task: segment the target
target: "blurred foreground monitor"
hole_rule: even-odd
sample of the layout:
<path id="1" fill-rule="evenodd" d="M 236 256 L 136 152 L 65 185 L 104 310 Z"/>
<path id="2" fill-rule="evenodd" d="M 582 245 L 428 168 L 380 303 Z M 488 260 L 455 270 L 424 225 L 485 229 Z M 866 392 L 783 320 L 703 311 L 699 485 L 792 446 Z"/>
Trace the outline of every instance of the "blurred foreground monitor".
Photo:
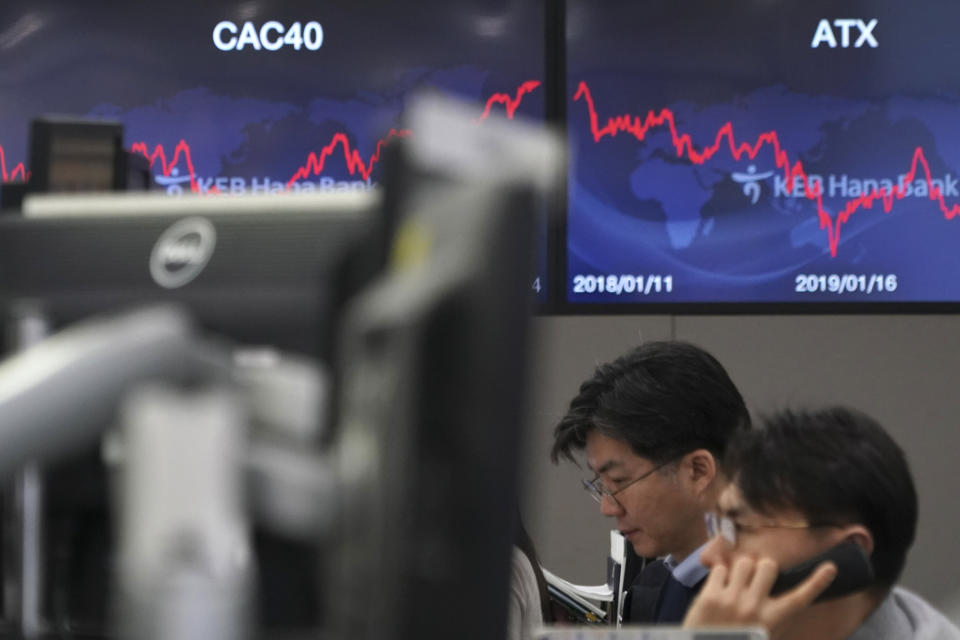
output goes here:
<path id="1" fill-rule="evenodd" d="M 336 444 L 344 502 L 339 526 L 330 543 L 331 573 L 328 608 L 335 637 L 366 639 L 456 637 L 480 640 L 504 636 L 517 482 L 518 450 L 521 442 L 530 297 L 522 275 L 532 272 L 536 206 L 560 165 L 560 149 L 543 132 L 516 127 L 491 128 L 461 127 L 462 118 L 429 102 L 412 113 L 431 120 L 431 134 L 398 147 L 397 200 L 399 225 L 387 271 L 351 303 L 344 326 L 343 412 Z"/>
<path id="2" fill-rule="evenodd" d="M 424 118 L 426 134 L 397 142 L 386 149 L 384 192 L 294 196 L 169 198 L 120 194 L 30 196 L 21 214 L 0 218 L 0 307 L 14 329 L 6 348 L 30 356 L 30 346 L 71 324 L 132 306 L 160 302 L 175 304 L 196 321 L 196 341 L 243 370 L 241 354 L 293 354 L 316 370 L 318 409 L 301 429 L 253 428 L 245 454 L 268 449 L 281 460 L 310 461 L 325 486 L 292 485 L 280 498 L 324 513 L 312 529 L 283 529 L 245 483 L 251 527 L 258 531 L 256 611 L 248 637 L 413 638 L 496 638 L 504 635 L 522 420 L 535 217 L 545 192 L 556 187 L 562 159 L 557 139 L 541 129 L 504 121 L 475 126 L 465 109 L 429 99 L 410 109 L 411 127 Z M 5 464 L 43 462 L 44 474 L 32 476 L 43 516 L 32 520 L 11 500 L 5 506 L 17 532 L 3 543 L 32 555 L 32 569 L 13 552 L 5 566 L 4 619 L 22 633 L 29 618 L 36 623 L 23 637 L 118 637 L 110 609 L 125 595 L 117 593 L 114 528 L 123 515 L 112 514 L 106 473 L 93 471 L 101 449 L 97 435 L 113 422 L 107 419 L 101 428 L 80 433 L 68 424 L 53 424 L 27 447 L 12 450 Z M 246 405 L 284 397 L 281 372 L 271 373 L 268 356 L 254 399 L 249 384 L 230 378 Z M 151 625 L 142 637 L 165 637 L 157 629 L 179 629 L 178 636 L 202 630 L 182 624 Z M 5 384 L 26 359 L 0 364 L 0 399 Z M 24 421 L 0 424 L 0 437 L 14 442 Z M 266 466 L 256 478 L 263 485 L 278 485 Z M 152 616 L 184 614 L 158 605 Z M 87 406 L 77 406 L 78 423 Z"/>

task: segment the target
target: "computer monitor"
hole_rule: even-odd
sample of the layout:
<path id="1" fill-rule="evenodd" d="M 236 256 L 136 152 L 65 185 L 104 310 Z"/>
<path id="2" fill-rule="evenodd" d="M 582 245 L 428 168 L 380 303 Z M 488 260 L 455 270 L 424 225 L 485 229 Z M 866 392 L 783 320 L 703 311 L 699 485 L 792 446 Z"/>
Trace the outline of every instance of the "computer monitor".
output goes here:
<path id="1" fill-rule="evenodd" d="M 344 324 L 342 411 L 334 448 L 341 484 L 339 526 L 327 546 L 326 617 L 332 637 L 364 640 L 465 638 L 489 640 L 505 635 L 510 562 L 518 487 L 518 450 L 522 442 L 529 298 L 523 274 L 531 272 L 537 196 L 556 182 L 561 160 L 558 145 L 545 132 L 519 128 L 461 129 L 446 107 L 429 104 L 412 113 L 430 121 L 439 139 L 423 137 L 399 145 L 396 175 L 403 191 L 386 193 L 400 220 L 387 272 L 351 303 Z M 459 151 L 444 155 L 437 143 Z"/>
<path id="2" fill-rule="evenodd" d="M 296 353 L 328 367 L 334 356 L 338 320 L 345 300 L 383 267 L 387 228 L 378 192 L 230 197 L 109 194 L 28 196 L 23 213 L 0 217 L 0 312 L 5 320 L 27 307 L 54 330 L 91 316 L 149 303 L 172 302 L 184 307 L 203 333 L 245 347 L 262 347 Z M 98 446 L 85 446 L 44 467 L 43 540 L 38 541 L 45 588 L 37 595 L 37 614 L 50 625 L 96 636 L 109 630 L 108 597 L 114 545 L 107 477 Z M 264 585 L 299 582 L 303 591 L 317 592 L 315 576 L 302 569 L 316 557 L 316 549 L 266 532 L 256 538 L 265 564 L 258 576 Z M 285 599 L 261 600 L 260 616 L 265 625 L 315 625 L 315 596 L 296 602 Z M 3 617 L 14 618 L 17 612 L 4 608 Z M 9 515 L 16 501 L 5 504 Z M 17 539 L 4 536 L 5 546 Z"/>
<path id="3" fill-rule="evenodd" d="M 176 191 L 264 193 L 289 184 L 306 189 L 366 188 L 381 178 L 380 148 L 387 141 L 409 135 L 400 119 L 411 91 L 438 89 L 477 103 L 470 120 L 502 114 L 544 117 L 542 18 L 540 3 L 505 0 L 421 0 L 415 12 L 409 5 L 361 0 L 319 3 L 302 0 L 243 2 L 174 0 L 138 5 L 99 0 L 78 4 L 70 0 L 39 0 L 0 5 L 0 45 L 6 53 L 0 67 L 5 89 L 0 100 L 0 176 L 4 180 L 23 180 L 28 173 L 28 122 L 44 114 L 64 114 L 116 121 L 124 125 L 124 147 L 149 158 L 159 186 Z"/>
<path id="4" fill-rule="evenodd" d="M 960 17 L 959 5 L 940 2 L 920 14 L 904 3 L 888 0 L 840 5 L 832 1 L 719 3 L 703 0 L 638 2 L 567 0 L 566 110 L 572 158 L 566 231 L 566 309 L 582 313 L 956 311 L 960 298 L 960 192 L 957 179 L 960 160 L 958 72 L 950 54 L 955 38 L 950 26 Z"/>
<path id="5" fill-rule="evenodd" d="M 379 197 L 376 193 L 354 192 L 333 194 L 229 197 L 185 196 L 176 200 L 160 194 L 40 195 L 27 197 L 24 214 L 0 217 L 0 304 L 7 313 L 12 305 L 28 303 L 57 327 L 100 312 L 151 302 L 168 301 L 184 304 L 204 329 L 247 345 L 268 346 L 329 359 L 330 339 L 346 286 L 358 286 L 382 267 L 384 239 Z"/>
<path id="6" fill-rule="evenodd" d="M 390 142 L 423 132 L 402 119 L 413 92 L 426 90 L 443 91 L 474 103 L 464 118 L 481 129 L 492 116 L 523 117 L 544 121 L 544 3 L 512 0 L 419 0 L 415 10 L 407 4 L 358 0 L 317 3 L 301 0 L 241 2 L 177 0 L 142 4 L 106 1 L 38 0 L 30 3 L 0 3 L 0 79 L 0 179 L 17 183 L 37 172 L 29 163 L 29 123 L 40 115 L 59 114 L 120 123 L 124 127 L 123 148 L 149 163 L 154 188 L 170 193 L 266 194 L 289 189 L 312 193 L 370 189 L 380 184 L 385 174 L 383 157 Z M 547 288 L 546 255 L 529 283 L 540 300 L 545 300 Z M 23 188 L 12 186 L 0 192 L 0 206 L 13 206 Z"/>

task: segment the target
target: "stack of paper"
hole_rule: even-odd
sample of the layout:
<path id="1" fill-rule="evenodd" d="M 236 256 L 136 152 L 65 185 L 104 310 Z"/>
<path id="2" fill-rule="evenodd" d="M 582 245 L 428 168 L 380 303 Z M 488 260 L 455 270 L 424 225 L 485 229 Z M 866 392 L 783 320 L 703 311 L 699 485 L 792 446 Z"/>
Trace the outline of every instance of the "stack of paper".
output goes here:
<path id="1" fill-rule="evenodd" d="M 593 586 L 577 585 L 557 576 L 546 569 L 542 569 L 551 597 L 559 603 L 576 619 L 582 622 L 592 623 L 605 622 L 607 618 L 607 612 L 597 603 L 611 602 L 614 596 L 613 589 L 607 584 Z"/>

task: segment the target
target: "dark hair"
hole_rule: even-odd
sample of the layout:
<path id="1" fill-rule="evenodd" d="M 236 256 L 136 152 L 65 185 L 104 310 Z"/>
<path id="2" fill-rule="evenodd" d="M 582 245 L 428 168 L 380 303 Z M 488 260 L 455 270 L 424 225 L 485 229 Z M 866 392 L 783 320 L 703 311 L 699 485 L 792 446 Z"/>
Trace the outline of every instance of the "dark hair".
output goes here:
<path id="1" fill-rule="evenodd" d="M 692 344 L 676 341 L 645 343 L 611 362 L 597 367 L 592 376 L 581 385 L 578 394 L 571 400 L 568 412 L 555 428 L 551 459 L 556 463 L 561 455 L 574 461 L 573 451 L 585 448 L 587 434 L 594 429 L 607 436 L 628 443 L 636 454 L 657 463 L 668 462 L 698 448 L 708 449 L 719 461 L 723 457 L 728 442 L 735 432 L 749 427 L 750 418 L 742 397 L 723 367 L 712 355 Z"/>
<path id="2" fill-rule="evenodd" d="M 733 442 L 725 463 L 726 470 L 751 508 L 768 515 L 779 509 L 796 509 L 810 521 L 837 524 L 862 524 L 874 537 L 874 549 L 871 558 L 878 585 L 893 586 L 902 571 L 908 550 L 914 540 L 917 517 L 917 497 L 911 474 L 903 451 L 874 419 L 858 411 L 840 406 L 809 412 L 782 411 L 762 419 L 762 428 L 742 435 Z"/>

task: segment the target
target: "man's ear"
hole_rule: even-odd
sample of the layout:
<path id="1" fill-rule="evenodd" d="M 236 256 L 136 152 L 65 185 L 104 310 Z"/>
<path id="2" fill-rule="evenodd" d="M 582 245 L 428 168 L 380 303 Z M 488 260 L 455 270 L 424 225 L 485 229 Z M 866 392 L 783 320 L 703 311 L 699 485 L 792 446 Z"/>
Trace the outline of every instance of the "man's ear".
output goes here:
<path id="1" fill-rule="evenodd" d="M 702 495 L 711 485 L 718 472 L 718 468 L 716 460 L 711 452 L 705 449 L 697 449 L 685 455 L 681 465 L 685 475 L 689 479 L 696 495 Z"/>
<path id="2" fill-rule="evenodd" d="M 843 526 L 840 533 L 843 542 L 851 541 L 859 545 L 866 551 L 868 555 L 872 555 L 874 547 L 874 542 L 872 534 L 865 526 L 858 524 Z"/>

